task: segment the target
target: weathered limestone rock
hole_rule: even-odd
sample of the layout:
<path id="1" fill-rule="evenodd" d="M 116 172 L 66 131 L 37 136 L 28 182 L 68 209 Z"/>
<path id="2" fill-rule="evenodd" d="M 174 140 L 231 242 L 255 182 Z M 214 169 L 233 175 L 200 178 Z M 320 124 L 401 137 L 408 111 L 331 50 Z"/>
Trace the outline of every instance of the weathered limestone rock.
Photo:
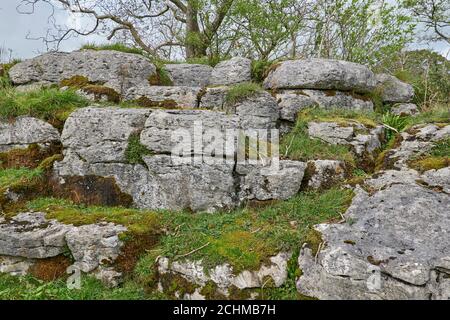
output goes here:
<path id="1" fill-rule="evenodd" d="M 386 74 L 377 74 L 376 77 L 377 84 L 381 91 L 382 95 L 383 102 L 392 103 L 406 103 L 411 101 L 414 96 L 414 90 L 412 86 L 399 80 L 399 79 L 393 76 Z"/>
<path id="2" fill-rule="evenodd" d="M 206 88 L 204 93 L 201 98 L 200 103 L 200 108 L 204 109 L 219 110 L 223 110 L 225 106 L 226 100 L 226 96 L 230 88 L 226 86 L 220 86 L 214 87 Z"/>
<path id="3" fill-rule="evenodd" d="M 207 141 L 200 142 L 200 148 L 195 148 L 194 142 L 195 136 L 209 131 L 212 134 L 218 131 L 225 135 L 226 130 L 231 130 L 239 127 L 238 118 L 233 115 L 227 115 L 223 112 L 219 112 L 203 110 L 156 110 L 150 115 L 145 124 L 145 128 L 141 134 L 141 143 L 151 150 L 158 153 L 171 153 L 175 146 L 180 145 L 180 141 L 172 139 L 175 133 L 182 143 L 183 154 L 195 154 L 200 155 L 204 154 L 204 149 L 209 142 Z M 220 150 L 224 150 L 221 154 L 225 154 L 225 146 L 223 144 Z M 194 133 L 194 127 L 198 129 Z M 230 151 L 234 154 L 234 150 Z"/>
<path id="4" fill-rule="evenodd" d="M 11 122 L 0 122 L 0 152 L 5 152 L 17 148 L 26 148 L 32 144 L 37 144 L 42 147 L 47 147 L 56 142 L 60 142 L 60 136 L 57 130 L 48 123 L 39 119 L 28 117 L 19 117 Z"/>
<path id="5" fill-rule="evenodd" d="M 69 249 L 75 260 L 74 266 L 75 266 L 85 273 L 91 272 L 100 266 L 106 263 L 112 263 L 119 256 L 122 243 L 119 239 L 119 234 L 124 232 L 128 229 L 122 226 L 109 223 L 101 223 L 99 224 L 94 224 L 77 227 L 73 227 L 66 233 L 65 238 Z"/>
<path id="6" fill-rule="evenodd" d="M 399 146 L 387 152 L 384 158 L 384 169 L 401 169 L 408 168 L 408 161 L 414 156 L 419 156 L 429 151 L 433 147 L 434 143 L 444 139 L 450 137 L 450 124 L 442 128 L 433 124 L 428 125 L 420 125 L 412 127 L 409 131 L 413 133 L 403 132 L 401 134 L 401 138 L 402 140 Z"/>
<path id="7" fill-rule="evenodd" d="M 25 276 L 27 273 L 29 269 L 33 264 L 34 263 L 33 259 L 30 259 L 19 257 L 4 256 L 0 256 L 0 273 L 7 273 L 16 276 Z"/>
<path id="8" fill-rule="evenodd" d="M 276 101 L 268 92 L 262 91 L 263 92 L 258 92 L 253 95 L 238 102 L 233 105 L 226 105 L 225 110 L 229 113 L 235 113 L 239 118 L 239 129 L 269 129 L 276 128 L 277 121 L 279 118 L 279 113 Z"/>
<path id="9" fill-rule="evenodd" d="M 344 161 L 328 160 L 316 160 L 308 162 L 308 173 L 309 179 L 307 183 L 307 187 L 314 189 L 325 189 L 330 187 L 339 182 L 344 180 L 346 176 L 346 167 Z"/>
<path id="10" fill-rule="evenodd" d="M 230 287 L 234 286 L 241 290 L 248 289 L 261 288 L 268 277 L 272 279 L 276 287 L 282 286 L 285 282 L 287 278 L 287 264 L 292 254 L 282 253 L 270 258 L 270 264 L 263 264 L 259 270 L 245 270 L 237 275 L 233 274 L 233 268 L 229 264 L 219 265 L 206 272 L 201 261 L 188 261 L 180 262 L 178 261 L 170 262 L 168 258 L 160 258 L 158 261 L 158 270 L 160 274 L 174 273 L 181 276 L 187 280 L 203 288 L 208 281 L 212 281 L 217 286 L 220 293 L 229 296 L 228 291 Z"/>
<path id="11" fill-rule="evenodd" d="M 351 62 L 325 59 L 306 59 L 304 60 L 292 60 L 282 62 L 271 71 L 264 82 L 264 89 L 312 89 L 331 90 L 352 91 L 364 93 L 370 92 L 375 88 L 376 84 L 375 75 L 365 66 Z"/>
<path id="12" fill-rule="evenodd" d="M 447 194 L 438 192 L 413 184 L 395 183 L 372 195 L 358 189 L 357 194 L 345 216 L 352 223 L 315 226 L 326 243 L 315 259 L 310 249 L 303 247 L 299 259 L 299 265 L 303 273 L 297 283 L 298 290 L 303 294 L 323 299 L 448 299 L 449 281 L 439 281 L 448 278 L 449 273 L 450 252 L 449 223 L 450 199 Z"/>
<path id="13" fill-rule="evenodd" d="M 19 214 L 10 220 L 5 220 L 0 222 L 0 255 L 28 258 L 45 258 L 54 257 L 65 252 L 65 241 L 64 236 L 70 227 L 62 224 L 54 220 L 47 220 L 44 213 L 28 213 Z"/>
<path id="14" fill-rule="evenodd" d="M 143 57 L 139 55 L 105 50 L 100 51 L 90 50 L 82 50 L 69 53 L 47 53 L 37 57 L 17 64 L 10 69 L 9 74 L 12 81 L 15 85 L 24 85 L 36 82 L 59 83 L 63 80 L 71 78 L 75 76 L 83 76 L 88 78 L 90 82 L 100 84 L 113 89 L 121 94 L 125 93 L 128 89 L 148 81 L 149 77 L 156 74 L 156 68 L 153 64 Z"/>
<path id="15" fill-rule="evenodd" d="M 370 129 L 359 123 L 350 123 L 346 126 L 333 122 L 308 122 L 308 133 L 311 138 L 317 138 L 331 144 L 351 145 L 358 156 L 363 156 L 365 152 L 371 154 L 379 148 L 381 148 L 381 143 L 384 130 L 382 126 L 380 126 Z M 365 131 L 367 133 L 360 133 Z"/>
<path id="16" fill-rule="evenodd" d="M 150 114 L 152 110 L 143 109 L 103 108 L 88 107 L 80 109 L 71 114 L 65 123 L 64 129 L 61 138 L 65 151 L 65 157 L 69 156 L 74 153 L 87 165 L 90 163 L 109 162 L 126 162 L 125 151 L 128 145 L 128 140 L 131 134 L 138 133 L 143 129 L 145 121 Z"/>
<path id="17" fill-rule="evenodd" d="M 234 208 L 237 204 L 236 198 L 235 183 L 233 172 L 234 163 L 214 163 L 210 165 L 204 162 L 198 157 L 194 157 L 192 163 L 184 164 L 174 164 L 171 160 L 171 156 L 159 155 L 161 156 L 145 157 L 144 160 L 157 187 L 158 193 L 157 199 L 152 203 L 160 203 L 160 208 L 165 209 L 169 208 L 175 210 L 190 209 L 195 212 L 200 211 L 206 211 L 211 212 L 221 209 L 229 209 Z M 154 197 L 154 195 L 148 193 L 147 197 Z"/>
<path id="18" fill-rule="evenodd" d="M 211 66 L 198 64 L 166 64 L 165 68 L 169 74 L 171 79 L 174 86 L 199 87 L 204 87 L 208 85 L 211 74 L 213 69 Z"/>
<path id="19" fill-rule="evenodd" d="M 280 119 L 296 122 L 298 112 L 306 108 L 316 107 L 316 106 L 327 109 L 337 108 L 339 109 L 365 111 L 373 111 L 373 102 L 369 99 L 357 94 L 351 94 L 346 92 L 329 90 L 326 91 L 305 89 L 301 90 L 283 90 L 276 93 L 276 97 L 280 110 Z"/>
<path id="20" fill-rule="evenodd" d="M 398 104 L 393 107 L 392 106 L 391 113 L 393 114 L 401 116 L 413 116 L 418 114 L 419 112 L 417 105 L 410 103 L 400 103 L 402 104 Z"/>
<path id="21" fill-rule="evenodd" d="M 264 166 L 237 164 L 236 172 L 242 176 L 240 186 L 240 198 L 244 199 L 264 201 L 267 200 L 286 200 L 297 194 L 301 187 L 306 167 L 306 163 L 298 161 L 281 160 L 278 168 L 272 170 L 270 166 Z"/>
<path id="22" fill-rule="evenodd" d="M 213 86 L 220 85 L 231 85 L 251 81 L 251 60 L 244 58 L 236 57 L 229 60 L 221 62 L 215 66 L 212 72 L 209 84 Z"/>
<path id="23" fill-rule="evenodd" d="M 167 86 L 151 86 L 145 83 L 131 88 L 130 87 L 125 96 L 125 100 L 141 100 L 146 106 L 155 108 L 176 109 L 188 109 L 197 108 L 199 103 L 198 98 L 202 89 L 199 87 L 187 87 L 179 86 L 175 87 Z"/>
<path id="24" fill-rule="evenodd" d="M 450 167 L 446 167 L 438 170 L 431 170 L 426 172 L 421 176 L 421 180 L 429 186 L 432 187 L 437 187 L 442 188 L 442 191 L 447 193 L 450 194 Z"/>

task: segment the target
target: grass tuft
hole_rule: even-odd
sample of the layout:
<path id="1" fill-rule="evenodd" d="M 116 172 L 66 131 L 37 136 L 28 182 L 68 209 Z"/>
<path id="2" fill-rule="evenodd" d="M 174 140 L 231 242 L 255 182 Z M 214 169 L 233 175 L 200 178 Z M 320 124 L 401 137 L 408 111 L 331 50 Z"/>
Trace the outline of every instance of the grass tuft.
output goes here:
<path id="1" fill-rule="evenodd" d="M 254 83 L 241 83 L 243 84 L 239 84 L 235 85 L 229 89 L 226 95 L 225 99 L 228 104 L 232 105 L 241 101 L 245 99 L 253 96 L 264 89 L 258 84 Z"/>

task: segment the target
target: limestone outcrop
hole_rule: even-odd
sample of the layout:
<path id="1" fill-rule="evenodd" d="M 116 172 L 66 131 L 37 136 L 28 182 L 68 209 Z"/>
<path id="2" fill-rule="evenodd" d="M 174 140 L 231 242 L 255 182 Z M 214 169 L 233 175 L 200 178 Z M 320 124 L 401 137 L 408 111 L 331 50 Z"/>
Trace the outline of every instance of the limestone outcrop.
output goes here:
<path id="1" fill-rule="evenodd" d="M 153 64 L 143 57 L 139 55 L 105 50 L 98 51 L 94 50 L 83 50 L 67 53 L 47 53 L 32 59 L 26 60 L 15 65 L 9 71 L 9 75 L 13 84 L 18 85 L 43 84 L 43 85 L 58 84 L 62 81 L 77 76 L 82 76 L 87 78 L 90 82 L 99 84 L 112 89 L 119 93 L 124 93 L 130 88 L 147 81 L 152 76 L 156 74 L 156 68 Z"/>
<path id="2" fill-rule="evenodd" d="M 377 74 L 376 77 L 378 87 L 381 92 L 381 96 L 384 102 L 391 103 L 407 103 L 411 101 L 414 96 L 414 90 L 412 86 L 406 83 L 401 81 L 397 78 L 393 76 L 386 74 Z"/>
<path id="3" fill-rule="evenodd" d="M 321 235 L 322 242 L 315 252 L 307 245 L 303 246 L 299 259 L 299 267 L 303 271 L 297 282 L 299 293 L 323 299 L 450 299 L 450 256 L 449 217 L 450 207 L 448 167 L 426 171 L 422 174 L 408 167 L 408 160 L 431 149 L 434 144 L 449 137 L 449 126 L 439 127 L 432 125 L 414 127 L 411 132 L 402 134 L 404 140 L 390 152 L 394 170 L 382 171 L 364 183 L 364 189 L 358 186 L 355 190 L 356 195 L 344 216 L 346 221 L 340 224 L 323 224 L 315 226 L 315 230 Z"/>
<path id="4" fill-rule="evenodd" d="M 28 117 L 20 117 L 10 121 L 4 121 L 0 122 L 0 151 L 3 152 L 18 148 L 26 148 L 32 144 L 36 144 L 44 148 L 48 147 L 53 143 L 58 143 L 60 140 L 60 135 L 57 129 L 48 123 L 39 119 Z"/>

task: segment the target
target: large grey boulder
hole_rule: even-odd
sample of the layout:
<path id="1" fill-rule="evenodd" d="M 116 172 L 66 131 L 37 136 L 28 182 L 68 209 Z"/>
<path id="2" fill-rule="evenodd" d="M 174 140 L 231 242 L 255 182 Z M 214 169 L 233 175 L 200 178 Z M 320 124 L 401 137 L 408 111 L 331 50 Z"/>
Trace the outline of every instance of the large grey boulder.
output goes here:
<path id="1" fill-rule="evenodd" d="M 199 96 L 201 92 L 201 87 L 167 86 L 151 86 L 146 83 L 144 83 L 131 88 L 126 92 L 125 99 L 128 100 L 137 100 L 141 99 L 148 107 L 170 109 L 188 109 L 197 108 L 199 103 Z"/>
<path id="2" fill-rule="evenodd" d="M 47 147 L 51 144 L 60 141 L 60 136 L 58 131 L 50 124 L 42 120 L 30 117 L 19 117 L 11 121 L 4 121 L 0 122 L 0 152 L 5 152 L 17 148 L 26 148 L 32 144 L 37 144 L 43 147 Z"/>
<path id="3" fill-rule="evenodd" d="M 236 57 L 229 60 L 221 62 L 215 66 L 212 72 L 211 77 L 209 83 L 211 86 L 222 85 L 231 85 L 251 81 L 251 60 L 246 58 Z"/>
<path id="4" fill-rule="evenodd" d="M 165 68 L 168 72 L 174 86 L 199 87 L 204 87 L 208 85 L 211 74 L 213 69 L 211 66 L 198 64 L 169 64 L 165 65 Z"/>
<path id="5" fill-rule="evenodd" d="M 418 114 L 419 113 L 419 109 L 416 104 L 410 103 L 401 103 L 396 105 L 391 108 L 391 113 L 396 115 L 403 116 L 413 116 Z"/>
<path id="6" fill-rule="evenodd" d="M 299 259 L 299 265 L 302 273 L 296 285 L 300 293 L 322 299 L 448 299 L 450 295 L 450 253 L 448 249 L 450 247 L 449 226 L 450 199 L 447 194 L 437 192 L 415 184 L 394 183 L 371 195 L 360 188 L 345 216 L 349 223 L 317 225 L 316 230 L 321 233 L 325 246 L 314 256 L 310 248 L 303 247 Z"/>
<path id="7" fill-rule="evenodd" d="M 280 108 L 280 119 L 287 120 L 292 122 L 296 121 L 298 112 L 305 108 L 318 107 L 326 109 L 338 109 L 362 111 L 372 112 L 374 106 L 372 101 L 360 95 L 340 91 L 326 90 L 327 91 L 303 89 L 304 90 L 284 90 L 277 92 L 275 96 Z"/>
<path id="8" fill-rule="evenodd" d="M 386 74 L 377 74 L 376 76 L 377 84 L 381 92 L 383 102 L 392 103 L 405 103 L 409 102 L 413 99 L 414 95 L 414 88 L 409 84 L 405 83 L 401 81 L 397 78 L 393 76 Z"/>
<path id="9" fill-rule="evenodd" d="M 144 128 L 144 124 L 151 111 L 147 109 L 100 108 L 92 107 L 79 109 L 72 113 L 65 123 L 61 138 L 65 151 L 65 155 L 71 153 L 75 153 L 87 163 L 112 162 L 126 162 L 125 151 L 128 145 L 128 140 L 131 134 L 138 133 Z"/>
<path id="10" fill-rule="evenodd" d="M 310 89 L 331 90 L 352 91 L 364 93 L 371 92 L 376 86 L 376 79 L 374 74 L 366 67 L 362 65 L 346 61 L 312 58 L 314 59 L 296 60 L 285 61 L 278 64 L 269 74 L 264 83 L 264 89 Z"/>
<path id="11" fill-rule="evenodd" d="M 257 200 L 261 201 L 272 200 L 286 200 L 296 195 L 300 190 L 307 165 L 303 162 L 286 160 L 281 160 L 278 168 L 273 169 L 270 165 L 263 166 L 259 165 L 237 164 L 236 172 L 242 176 L 240 184 L 240 198 L 244 200 Z"/>
<path id="12" fill-rule="evenodd" d="M 75 261 L 74 266 L 76 267 L 81 271 L 87 273 L 93 271 L 103 264 L 114 262 L 120 254 L 120 250 L 123 244 L 119 239 L 119 235 L 128 230 L 125 227 L 111 223 L 101 223 L 97 224 L 86 225 L 72 228 L 66 233 L 65 238 L 69 249 Z"/>
<path id="13" fill-rule="evenodd" d="M 17 64 L 10 69 L 9 74 L 12 81 L 15 85 L 22 85 L 42 82 L 50 84 L 57 84 L 66 79 L 69 79 L 75 76 L 83 76 L 88 78 L 92 82 L 101 84 L 112 89 L 121 94 L 125 93 L 127 89 L 148 81 L 151 76 L 156 75 L 156 68 L 152 63 L 142 56 L 134 54 L 103 50 L 99 51 L 91 50 L 82 50 L 69 53 L 47 53 L 32 59 L 26 60 Z"/>
<path id="14" fill-rule="evenodd" d="M 8 256 L 28 258 L 48 258 L 57 256 L 65 252 L 65 235 L 71 227 L 62 224 L 54 220 L 47 220 L 44 213 L 33 213 L 27 212 L 21 213 L 9 220 L 0 221 L 0 256 L 4 255 Z"/>

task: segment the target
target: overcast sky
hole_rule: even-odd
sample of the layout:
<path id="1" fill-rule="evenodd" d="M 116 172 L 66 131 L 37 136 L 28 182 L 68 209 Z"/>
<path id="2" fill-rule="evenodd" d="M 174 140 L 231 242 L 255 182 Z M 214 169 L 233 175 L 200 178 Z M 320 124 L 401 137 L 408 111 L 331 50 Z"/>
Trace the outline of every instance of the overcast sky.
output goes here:
<path id="1" fill-rule="evenodd" d="M 40 53 L 45 52 L 46 48 L 40 40 L 28 40 L 27 35 L 31 33 L 32 37 L 44 36 L 48 27 L 48 19 L 50 11 L 48 7 L 44 5 L 39 6 L 33 15 L 23 15 L 18 13 L 16 9 L 21 0 L 0 0 L 0 47 L 4 47 L 12 50 L 13 58 L 29 58 L 37 55 Z M 102 42 L 102 38 L 95 36 L 88 37 L 90 38 L 83 37 L 67 40 L 61 46 L 61 51 L 70 51 L 78 48 L 83 44 L 87 42 Z M 423 47 L 424 48 L 431 48 L 445 56 L 450 56 L 450 46 L 445 43 L 435 43 L 433 44 L 426 44 L 414 45 L 413 48 Z M 77 23 L 63 11 L 56 11 L 55 16 L 59 23 Z"/>

